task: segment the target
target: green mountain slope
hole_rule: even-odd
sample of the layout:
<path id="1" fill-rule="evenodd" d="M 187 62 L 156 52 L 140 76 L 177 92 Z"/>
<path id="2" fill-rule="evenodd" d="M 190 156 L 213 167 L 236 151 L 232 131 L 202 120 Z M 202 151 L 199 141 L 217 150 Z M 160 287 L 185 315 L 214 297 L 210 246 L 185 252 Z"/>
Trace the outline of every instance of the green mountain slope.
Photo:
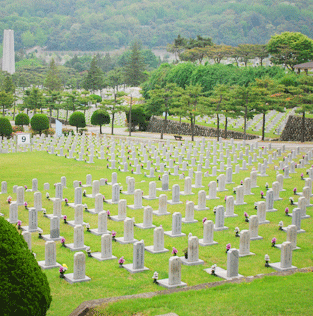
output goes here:
<path id="1" fill-rule="evenodd" d="M 20 0 L 0 0 L 1 9 L 0 16 L 0 38 L 2 42 L 3 30 L 9 28 L 15 31 L 16 49 L 31 47 L 35 45 L 46 46 L 48 50 L 107 50 L 127 45 L 135 38 L 139 38 L 146 47 L 164 46 L 180 34 L 185 37 L 194 37 L 198 34 L 212 37 L 213 41 L 218 44 L 222 43 L 235 46 L 241 43 L 266 43 L 273 34 L 285 31 L 297 31 L 313 38 L 313 4 L 311 0 L 300 0 L 292 2 L 273 0 L 218 0 L 120 0 Z"/>

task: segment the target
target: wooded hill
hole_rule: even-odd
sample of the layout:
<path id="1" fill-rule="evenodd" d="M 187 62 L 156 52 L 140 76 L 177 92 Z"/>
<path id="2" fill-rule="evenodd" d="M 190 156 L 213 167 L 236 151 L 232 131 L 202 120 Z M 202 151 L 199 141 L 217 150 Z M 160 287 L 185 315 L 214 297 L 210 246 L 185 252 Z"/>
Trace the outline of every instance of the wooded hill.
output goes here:
<path id="1" fill-rule="evenodd" d="M 178 34 L 188 38 L 194 38 L 199 35 L 212 37 L 214 43 L 236 46 L 243 43 L 264 44 L 269 40 L 271 35 L 285 31 L 300 32 L 313 39 L 313 4 L 311 0 L 300 0 L 292 2 L 273 0 L 181 0 L 65 0 L 0 0 L 1 5 L 0 20 L 0 40 L 2 44 L 3 30 L 8 28 L 15 30 L 15 44 L 16 50 L 32 47 L 36 45 L 47 46 L 47 50 L 108 50 L 129 45 L 134 38 L 140 39 L 143 45 L 150 48 L 172 43 Z"/>

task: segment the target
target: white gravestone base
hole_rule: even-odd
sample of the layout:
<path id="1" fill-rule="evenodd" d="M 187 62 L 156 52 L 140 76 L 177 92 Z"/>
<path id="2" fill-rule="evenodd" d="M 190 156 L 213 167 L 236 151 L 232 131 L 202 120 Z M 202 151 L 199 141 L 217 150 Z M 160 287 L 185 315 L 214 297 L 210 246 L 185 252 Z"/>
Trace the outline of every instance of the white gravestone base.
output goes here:
<path id="1" fill-rule="evenodd" d="M 215 271 L 216 276 L 217 276 L 226 280 L 231 280 L 243 278 L 245 276 L 238 274 L 237 276 L 233 277 L 227 277 L 227 270 L 223 269 L 219 267 L 217 267 L 216 266 Z M 210 274 L 211 274 L 211 268 L 207 269 L 205 269 L 203 270 Z"/>

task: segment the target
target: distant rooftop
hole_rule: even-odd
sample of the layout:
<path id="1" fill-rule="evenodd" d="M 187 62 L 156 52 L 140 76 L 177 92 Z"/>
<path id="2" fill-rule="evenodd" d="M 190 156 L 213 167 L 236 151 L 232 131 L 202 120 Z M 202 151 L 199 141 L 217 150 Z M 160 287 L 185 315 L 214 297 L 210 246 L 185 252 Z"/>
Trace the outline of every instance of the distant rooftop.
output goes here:
<path id="1" fill-rule="evenodd" d="M 313 61 L 305 63 L 302 64 L 299 64 L 294 66 L 295 69 L 312 69 L 313 67 Z"/>

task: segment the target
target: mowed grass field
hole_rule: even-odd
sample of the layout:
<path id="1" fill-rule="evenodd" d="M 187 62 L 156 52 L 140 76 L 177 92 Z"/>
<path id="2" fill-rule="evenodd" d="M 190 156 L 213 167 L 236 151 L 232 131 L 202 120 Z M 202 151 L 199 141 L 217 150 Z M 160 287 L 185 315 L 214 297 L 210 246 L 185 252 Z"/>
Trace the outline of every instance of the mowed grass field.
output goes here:
<path id="1" fill-rule="evenodd" d="M 212 288 L 200 290 L 192 290 L 185 292 L 174 293 L 165 295 L 160 295 L 145 299 L 143 298 L 124 300 L 112 303 L 101 305 L 92 310 L 92 315 L 111 316 L 122 316 L 138 315 L 145 316 L 159 315 L 173 312 L 180 316 L 231 315 L 229 316 L 246 315 L 266 315 L 270 316 L 275 315 L 313 315 L 313 305 L 311 299 L 308 295 L 301 295 L 301 293 L 310 292 L 312 288 L 313 274 L 311 273 L 297 273 L 293 275 L 285 276 L 268 276 L 248 283 L 244 282 L 239 284 L 235 283 L 222 285 Z"/>
<path id="2" fill-rule="evenodd" d="M 171 256 L 172 247 L 178 248 L 178 256 L 183 256 L 182 250 L 188 246 L 187 237 L 173 238 L 165 236 L 165 247 L 171 251 L 163 254 L 151 254 L 145 251 L 145 264 L 150 270 L 142 273 L 131 274 L 124 269 L 120 269 L 117 260 L 112 260 L 100 262 L 86 256 L 86 274 L 92 281 L 72 285 L 59 278 L 58 269 L 45 270 L 50 286 L 53 299 L 48 315 L 68 315 L 81 303 L 87 300 L 156 291 L 161 291 L 165 289 L 152 283 L 152 274 L 157 270 L 160 279 L 168 278 L 168 261 Z M 0 154 L 0 181 L 8 181 L 8 194 L 0 194 L 0 210 L 8 219 L 9 215 L 9 205 L 6 201 L 9 195 L 16 201 L 16 194 L 12 193 L 13 184 L 30 187 L 32 179 L 37 178 L 43 197 L 43 206 L 50 215 L 53 211 L 53 203 L 45 198 L 46 191 L 42 190 L 45 182 L 50 184 L 49 197 L 55 196 L 54 183 L 60 182 L 61 176 L 66 176 L 67 186 L 62 197 L 68 198 L 70 203 L 74 201 L 73 181 L 78 180 L 85 184 L 87 174 L 91 174 L 94 181 L 104 177 L 111 181 L 111 170 L 106 167 L 107 161 L 94 158 L 95 164 L 89 164 L 51 155 L 46 152 L 28 152 L 26 153 Z M 225 248 L 227 243 L 231 243 L 231 247 L 239 249 L 239 238 L 235 238 L 234 228 L 238 226 L 240 230 L 249 229 L 249 223 L 244 222 L 244 212 L 253 215 L 257 214 L 253 204 L 260 199 L 260 190 L 265 191 L 265 182 L 271 187 L 276 178 L 276 172 L 272 163 L 267 171 L 268 177 L 258 177 L 257 183 L 259 188 L 252 189 L 253 195 L 244 197 L 247 205 L 235 206 L 235 212 L 239 217 L 225 219 L 225 225 L 230 229 L 214 233 L 214 239 L 219 245 L 199 248 L 199 257 L 205 261 L 205 265 L 195 266 L 182 266 L 182 281 L 190 285 L 194 285 L 217 281 L 216 277 L 210 275 L 202 270 L 214 264 L 226 269 L 226 257 Z M 289 205 L 289 197 L 293 195 L 293 188 L 297 187 L 298 191 L 302 191 L 304 184 L 300 177 L 301 173 L 306 173 L 307 166 L 303 169 L 296 169 L 297 174 L 291 174 L 292 178 L 283 180 L 286 191 L 279 193 L 283 200 L 273 203 L 278 212 L 266 214 L 270 224 L 259 226 L 259 234 L 264 240 L 251 241 L 250 251 L 256 255 L 239 259 L 239 273 L 245 276 L 273 272 L 273 269 L 264 267 L 264 255 L 269 254 L 272 263 L 280 261 L 280 250 L 271 246 L 271 239 L 276 236 L 278 244 L 286 241 L 286 233 L 278 230 L 278 224 L 282 219 L 285 226 L 291 225 L 292 217 L 285 217 L 285 209 L 288 205 L 291 212 L 293 207 Z M 208 211 L 195 211 L 195 218 L 199 222 L 192 224 L 182 224 L 182 232 L 187 235 L 191 232 L 195 236 L 202 238 L 203 234 L 202 218 L 215 221 L 214 206 L 225 205 L 224 195 L 233 195 L 233 188 L 250 175 L 251 167 L 233 176 L 234 184 L 225 185 L 228 191 L 216 193 L 221 199 L 207 201 Z M 307 214 L 312 215 L 310 219 L 303 220 L 301 226 L 307 233 L 299 234 L 297 244 L 301 249 L 293 252 L 293 264 L 299 268 L 313 266 L 312 244 L 313 240 L 313 208 L 307 208 Z M 141 175 L 132 175 L 131 172 L 123 173 L 116 170 L 118 174 L 118 180 L 126 191 L 126 176 L 134 176 L 136 183 L 134 188 L 143 190 L 145 196 L 149 194 L 149 181 L 157 181 L 157 187 L 161 187 L 161 182 L 157 178 L 160 173 L 155 172 L 156 178 L 150 179 Z M 74 253 L 57 243 L 57 262 L 67 264 L 69 273 L 73 272 Z M 127 263 L 133 262 L 133 244 L 123 245 L 113 242 L 113 254 L 119 258 L 123 255 Z M 180 197 L 184 204 L 168 206 L 169 213 L 180 212 L 185 216 L 185 202 L 191 200 L 198 204 L 198 189 L 193 189 L 194 195 Z M 38 238 L 38 233 L 32 233 L 32 249 L 37 255 L 37 261 L 44 260 L 45 241 Z M 153 229 L 145 230 L 134 227 L 134 235 L 137 240 L 143 239 L 146 245 L 153 245 Z M 84 231 L 85 245 L 90 246 L 92 252 L 101 251 L 101 238 Z M 153 225 L 162 225 L 165 231 L 171 230 L 172 216 L 153 216 Z M 249 300 L 240 292 L 244 288 L 255 288 L 251 285 L 239 285 L 232 295 L 244 308 Z M 67 243 L 74 243 L 74 229 L 60 221 L 61 236 L 65 237 Z M 123 222 L 115 222 L 108 220 L 108 231 L 117 231 L 117 237 L 123 236 L 124 226 Z M 38 226 L 43 229 L 44 234 L 50 234 L 50 220 L 40 213 L 38 215 Z M 98 216 L 84 212 L 84 221 L 94 228 L 98 226 Z M 127 210 L 127 217 L 135 217 L 135 222 L 143 223 L 143 210 Z M 222 304 L 227 312 L 231 305 L 225 295 L 225 302 L 217 293 L 225 293 L 216 289 L 214 299 Z M 186 292 L 188 303 L 183 312 L 177 311 L 178 315 L 187 315 L 188 310 L 196 309 L 197 300 L 190 301 Z M 19 217 L 23 225 L 28 224 L 28 212 L 23 206 L 19 206 Z M 62 201 L 62 214 L 67 216 L 69 221 L 74 219 L 74 209 L 67 207 Z M 177 182 L 182 192 L 184 188 L 184 181 L 175 176 L 170 175 L 170 188 Z M 268 302 L 272 302 L 272 293 L 276 287 L 275 278 L 269 283 L 267 294 Z M 100 191 L 107 199 L 111 199 L 111 185 L 101 186 Z M 143 206 L 150 205 L 155 211 L 158 207 L 158 200 L 143 200 Z M 105 204 L 104 209 L 110 211 L 111 215 L 117 215 L 118 206 Z M 33 205 L 33 192 L 25 192 L 25 200 L 31 208 Z M 203 185 L 208 194 L 208 183 L 217 177 L 203 177 Z M 128 205 L 135 201 L 133 195 L 121 195 L 120 198 L 126 199 Z M 83 197 L 83 203 L 94 209 L 94 200 Z M 250 290 L 251 299 L 256 300 L 256 286 L 255 290 Z M 199 302 L 199 306 L 212 299 L 209 297 Z M 184 306 L 183 302 L 175 298 L 175 304 Z M 305 296 L 297 292 L 293 295 L 302 296 L 300 300 L 305 300 Z M 218 303 L 214 306 L 218 313 L 223 313 L 223 309 L 218 310 Z M 279 309 L 271 315 L 283 314 Z M 155 304 L 164 304 L 159 297 Z M 116 145 L 116 153 L 120 153 L 120 146 Z M 260 304 L 265 304 L 265 299 L 257 300 Z M 166 192 L 169 200 L 172 196 L 171 192 Z M 89 195 L 92 191 L 92 187 L 86 189 Z M 302 157 L 302 153 L 297 157 L 296 162 Z M 157 191 L 157 197 L 164 192 Z M 287 304 L 286 309 L 295 305 Z M 145 302 L 141 308 L 148 306 Z M 273 162 L 278 166 L 278 160 Z M 299 196 L 294 196 L 296 202 Z M 264 279 L 261 283 L 268 283 Z M 257 162 L 263 162 L 262 158 Z"/>

